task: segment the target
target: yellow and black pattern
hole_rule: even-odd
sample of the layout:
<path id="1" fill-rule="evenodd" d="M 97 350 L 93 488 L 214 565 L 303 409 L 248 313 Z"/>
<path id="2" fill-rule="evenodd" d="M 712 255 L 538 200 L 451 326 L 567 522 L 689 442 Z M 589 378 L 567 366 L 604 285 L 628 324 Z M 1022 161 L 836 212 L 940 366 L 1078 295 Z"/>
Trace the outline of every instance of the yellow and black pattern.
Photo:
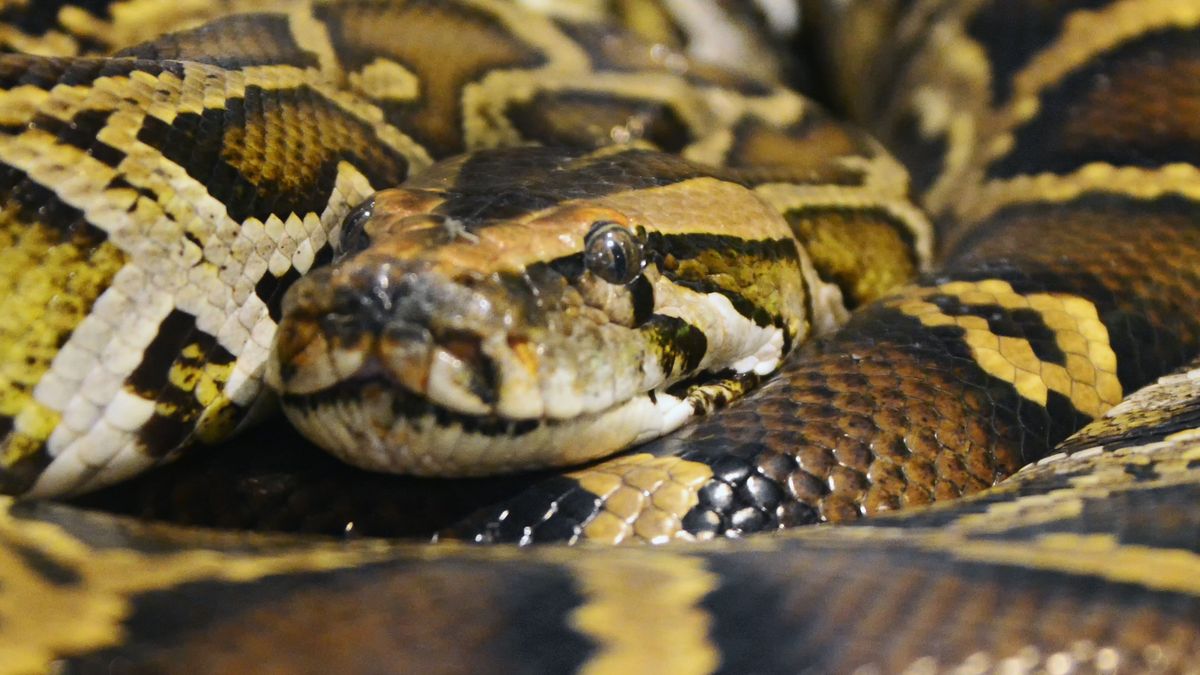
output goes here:
<path id="1" fill-rule="evenodd" d="M 742 183 L 789 218 L 808 206 L 849 207 L 883 230 L 880 247 L 903 260 L 885 280 L 908 275 L 927 262 L 931 245 L 923 216 L 908 204 L 903 170 L 867 137 L 835 122 L 789 90 L 691 63 L 667 47 L 654 50 L 624 35 L 600 42 L 601 24 L 535 15 L 505 2 L 291 2 L 172 6 L 133 0 L 94 7 L 65 3 L 7 8 L 9 46 L 65 58 L 10 54 L 3 61 L 6 222 L 6 308 L 17 320 L 4 326 L 0 426 L 5 491 L 45 495 L 88 490 L 126 478 L 190 445 L 226 438 L 260 399 L 263 373 L 287 286 L 328 258 L 342 218 L 376 189 L 394 186 L 440 157 L 468 149 L 538 143 L 583 146 L 646 144 L 742 172 Z M 879 289 L 878 281 L 855 282 L 871 249 L 853 253 L 816 246 L 808 280 L 822 288 L 779 346 L 782 350 L 815 328 L 827 330 L 844 318 L 842 291 L 816 279 L 817 272 L 844 288 L 849 302 Z M 798 146 L 787 158 L 762 155 L 754 138 L 822 141 Z M 182 30 L 147 41 L 146 26 Z M 74 57 L 116 51 L 114 58 Z M 250 8 L 260 13 L 212 17 Z"/>
<path id="2" fill-rule="evenodd" d="M 60 660 L 69 667 L 224 672 L 270 663 L 286 670 L 320 667 L 357 670 L 385 660 L 398 670 L 468 672 L 487 670 L 630 672 L 669 667 L 673 672 L 788 671 L 806 667 L 845 673 L 864 668 L 884 672 L 973 670 L 1185 672 L 1200 655 L 1200 598 L 1195 499 L 1198 430 L 1176 428 L 1169 437 L 1118 412 L 1087 433 L 1098 437 L 1122 423 L 1126 442 L 1093 446 L 1080 439 L 1072 456 L 1052 457 L 982 494 L 845 528 L 794 531 L 776 537 L 700 547 L 600 550 L 419 547 L 364 541 L 336 544 L 149 526 L 49 505 L 9 505 L 1 522 L 6 543 L 0 609 L 5 621 L 4 662 L 16 671 Z M 1128 401 L 1149 416 L 1196 408 L 1195 369 L 1166 378 Z"/>
<path id="3" fill-rule="evenodd" d="M 884 90 L 904 74 L 920 84 L 895 88 L 897 102 L 880 108 L 883 130 L 899 113 L 932 116 L 949 110 L 927 107 L 931 90 L 955 105 L 956 129 L 972 129 L 967 149 L 994 148 L 990 157 L 972 159 L 994 173 L 1007 166 L 1003 180 L 972 170 L 935 167 L 925 198 L 948 237 L 940 271 L 861 310 L 839 334 L 805 351 L 773 382 L 719 418 L 707 420 L 639 451 L 699 463 L 691 472 L 711 471 L 713 478 L 689 494 L 689 511 L 675 529 L 639 528 L 660 537 L 701 538 L 826 521 L 839 521 L 976 492 L 1049 453 L 1058 442 L 1150 379 L 1187 361 L 1200 346 L 1197 317 L 1197 209 L 1185 177 L 1194 170 L 1183 150 L 1197 131 L 1177 124 L 1140 126 L 1136 144 L 1105 134 L 1116 125 L 1131 124 L 1129 105 L 1190 106 L 1197 95 L 1192 84 L 1163 73 L 1155 41 L 1132 26 L 1161 25 L 1173 64 L 1196 58 L 1193 7 L 1188 3 L 1137 10 L 1117 1 L 1078 9 L 919 2 L 899 25 L 904 31 L 929 21 L 956 40 L 915 43 L 906 60 L 884 59 L 879 67 Z M 642 496 L 634 510 L 622 491 L 590 490 L 586 474 L 576 483 L 557 478 L 475 515 L 452 533 L 480 540 L 534 541 L 587 538 L 589 524 L 606 512 L 619 515 L 628 525 L 613 541 L 638 540 L 638 521 L 663 522 L 653 487 L 625 485 Z M 1003 141 L 1008 89 L 1032 77 L 1042 78 L 1026 107 L 1047 106 L 1041 117 L 1025 113 L 1021 127 L 1034 129 L 1085 114 L 1095 125 L 1077 128 L 1072 144 L 1059 144 L 1057 132 L 1022 145 Z M 923 157 L 956 158 L 967 150 L 952 148 L 927 119 L 914 127 L 929 134 L 909 139 L 898 121 L 894 141 L 920 176 Z M 1067 69 L 1036 53 L 1057 38 L 1094 57 Z M 943 80 L 968 66 L 988 69 L 974 81 L 993 85 L 964 93 Z M 1127 22 L 1091 42 L 1078 26 L 1093 26 L 1104 16 Z M 1154 96 L 1115 87 L 1115 81 L 1157 83 Z M 1030 42 L 1003 37 L 1007 22 L 1017 22 Z M 866 3 L 850 10 L 869 13 L 887 6 Z M 940 207 L 944 189 L 957 196 Z M 977 62 L 962 54 L 989 53 Z"/>
<path id="4" fill-rule="evenodd" d="M 867 95 L 843 95 L 914 170 L 915 183 L 945 238 L 937 270 L 896 291 L 891 277 L 845 256 L 838 239 L 857 229 L 904 275 L 920 269 L 931 242 L 918 230 L 898 167 L 855 133 L 805 122 L 777 91 L 761 91 L 740 77 L 688 71 L 678 91 L 653 78 L 625 77 L 628 62 L 610 53 L 613 103 L 576 69 L 556 81 L 551 61 L 597 62 L 601 44 L 550 22 L 522 33 L 493 3 L 438 3 L 426 30 L 451 25 L 486 46 L 508 34 L 524 38 L 487 54 L 500 58 L 504 93 L 488 87 L 469 54 L 448 68 L 472 105 L 456 107 L 462 138 L 429 114 L 448 99 L 415 97 L 412 85 L 432 73 L 423 55 L 396 48 L 382 59 L 348 69 L 352 95 L 331 98 L 385 131 L 401 120 L 415 131 L 370 145 L 424 168 L 424 148 L 505 144 L 535 128 L 589 147 L 645 135 L 693 160 L 759 173 L 743 182 L 786 217 L 819 273 L 856 312 L 844 328 L 804 348 L 763 388 L 675 435 L 567 474 L 466 487 L 484 507 L 443 517 L 444 532 L 477 540 L 653 542 L 715 538 L 820 521 L 851 524 L 663 550 L 429 546 L 223 533 L 140 523 L 54 504 L 5 502 L 0 521 L 0 663 L 21 669 L 242 671 L 269 662 L 283 669 L 363 670 L 385 663 L 400 671 L 785 672 L 1189 672 L 1200 659 L 1200 457 L 1195 356 L 1200 347 L 1195 118 L 1200 3 L 1191 0 L 807 2 L 805 9 L 857 53 L 838 64 Z M 14 260 L 45 260 L 50 235 L 71 243 L 52 252 L 66 269 L 29 279 L 28 297 L 65 275 L 94 308 L 133 258 L 110 229 L 85 227 L 109 211 L 87 203 L 61 215 L 79 184 L 64 180 L 49 198 L 33 187 L 56 166 L 31 165 L 18 176 L 13 222 L 42 228 L 15 247 Z M 188 325 L 160 379 L 197 400 L 228 389 L 244 356 Z M 328 507 L 324 469 L 290 474 L 260 465 L 239 489 L 260 499 L 261 511 L 217 525 L 271 527 L 270 513 L 311 514 Z M 386 492 L 417 480 L 348 474 L 382 499 L 279 528 L 355 532 L 362 515 L 401 508 Z M 10 131 L 51 135 L 57 150 L 73 139 L 108 144 L 110 122 L 75 116 L 68 125 L 18 116 Z M 38 359 L 96 311 L 46 301 L 57 318 L 23 349 Z M 720 124 L 696 127 L 696 107 L 664 94 L 715 86 L 733 98 Z M 57 411 L 32 408 L 13 437 L 30 448 L 54 432 Z M 214 494 L 192 474 L 166 492 L 170 510 L 186 510 Z M 190 71 L 136 64 L 113 78 L 186 80 Z M 328 30 L 314 73 L 354 51 Z M 28 77 L 80 77 L 79 62 L 38 62 Z M 769 160 L 783 153 L 809 168 L 807 183 Z M 578 130 L 568 120 L 608 110 L 603 126 Z M 156 398 L 165 415 L 188 409 L 192 398 Z M 16 392 L 33 401 L 37 377 L 25 371 Z M 1116 405 L 1118 399 L 1186 363 L 1192 364 Z M 526 68 L 546 87 L 511 86 Z M 628 97 L 658 101 L 631 118 Z M 49 213 L 74 225 L 53 229 L 39 220 Z M 501 124 L 474 127 L 468 108 Z M 20 196 L 32 193 L 41 207 L 20 212 Z M 16 98 L 50 95 L 36 81 Z M 566 118 L 536 115 L 551 100 Z M 822 162 L 821 146 L 850 161 Z M 92 26 L 70 11 L 55 21 Z M 203 62 L 205 74 L 231 65 Z M 478 233 L 449 227 L 451 238 Z"/>
<path id="5" fill-rule="evenodd" d="M 29 353 L 17 376 L 27 383 L 6 407 L 5 463 L 10 490 L 25 490 L 47 462 L 46 446 L 88 477 L 107 482 L 105 467 L 132 461 L 118 476 L 179 445 L 193 435 L 223 437 L 257 397 L 260 363 L 269 347 L 278 291 L 315 261 L 325 233 L 349 207 L 367 196 L 371 179 L 382 184 L 403 179 L 411 162 L 402 143 L 389 143 L 380 124 L 354 116 L 299 80 L 276 89 L 204 64 L 119 59 L 108 61 L 43 61 L 8 57 L 8 130 L 3 150 L 12 193 L 29 203 L 22 218 L 17 196 L 8 229 L 15 240 L 49 239 L 38 257 L 59 255 L 57 243 L 79 248 L 98 278 L 80 294 L 79 304 L 56 325 L 34 320 L 6 326 L 5 353 Z M 264 164 L 254 150 L 281 144 L 295 120 L 326 121 L 333 133 L 288 141 L 290 151 Z M 52 279 L 20 279 L 26 297 L 60 298 Z M 261 171 L 293 174 L 287 182 L 269 182 Z M 47 343 L 59 346 L 55 354 L 35 346 Z M 279 104 L 264 112 L 263 98 Z M 306 174 L 300 166 L 323 167 Z M 170 162 L 154 171 L 160 157 Z"/>

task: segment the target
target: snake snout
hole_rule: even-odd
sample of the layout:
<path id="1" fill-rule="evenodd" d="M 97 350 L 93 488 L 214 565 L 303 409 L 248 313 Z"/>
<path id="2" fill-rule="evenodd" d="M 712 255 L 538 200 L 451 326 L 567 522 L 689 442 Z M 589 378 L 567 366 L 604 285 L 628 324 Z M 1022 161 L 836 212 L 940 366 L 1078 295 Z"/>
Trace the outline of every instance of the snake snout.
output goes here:
<path id="1" fill-rule="evenodd" d="M 422 261 L 364 260 L 317 271 L 297 283 L 288 293 L 269 368 L 268 382 L 285 396 L 314 396 L 367 385 L 399 390 L 400 395 L 468 415 L 522 415 L 523 411 L 509 401 L 523 398 L 517 390 L 534 385 L 536 364 L 527 339 L 510 330 L 514 323 L 512 299 L 488 285 L 457 281 Z"/>

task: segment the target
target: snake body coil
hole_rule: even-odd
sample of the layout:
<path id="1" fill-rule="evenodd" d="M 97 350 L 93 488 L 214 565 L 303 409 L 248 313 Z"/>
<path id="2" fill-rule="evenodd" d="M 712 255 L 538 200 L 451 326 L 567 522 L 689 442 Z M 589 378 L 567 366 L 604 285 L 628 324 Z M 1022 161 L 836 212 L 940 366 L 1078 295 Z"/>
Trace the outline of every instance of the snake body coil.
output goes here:
<path id="1" fill-rule="evenodd" d="M 0 451 L 0 482 L 12 495 L 57 496 L 116 482 L 196 444 L 221 442 L 257 410 L 264 377 L 278 390 L 291 419 L 323 446 L 361 466 L 457 474 L 596 461 L 539 479 L 452 522 L 441 535 L 496 542 L 718 540 L 690 547 L 589 550 L 412 544 L 233 533 L 151 524 L 41 501 L 6 501 L 0 521 L 0 669 L 232 671 L 267 662 L 292 670 L 696 672 L 855 671 L 1183 671 L 1200 659 L 1200 389 L 1200 266 L 1195 68 L 1200 61 L 1200 1 L 806 3 L 804 14 L 829 61 L 828 88 L 900 158 L 769 79 L 785 67 L 738 37 L 752 24 L 785 25 L 790 3 L 749 3 L 721 24 L 749 74 L 719 70 L 666 47 L 696 15 L 668 12 L 676 3 L 614 2 L 609 10 L 659 46 L 613 30 L 601 10 L 566 3 L 548 18 L 493 0 L 171 3 L 126 0 L 97 9 L 68 2 L 0 8 L 0 163 Z M 317 510 L 314 474 L 287 473 L 288 509 Z M 732 541 L 717 538 L 824 521 L 853 523 Z M 696 413 L 711 413 L 675 433 L 608 460 L 597 457 L 674 429 Z M 910 190 L 928 213 L 941 248 L 931 273 L 932 238 Z M 704 57 L 708 38 L 692 33 L 691 52 Z"/>

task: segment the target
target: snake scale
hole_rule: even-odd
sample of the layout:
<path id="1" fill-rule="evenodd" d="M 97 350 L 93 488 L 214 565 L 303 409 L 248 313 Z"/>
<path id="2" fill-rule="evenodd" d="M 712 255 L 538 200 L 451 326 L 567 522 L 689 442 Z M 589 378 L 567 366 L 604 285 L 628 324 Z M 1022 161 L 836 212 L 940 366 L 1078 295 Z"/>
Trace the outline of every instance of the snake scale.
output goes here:
<path id="1" fill-rule="evenodd" d="M 7 493 L 0 516 L 0 670 L 7 672 L 562 672 L 1191 672 L 1200 664 L 1200 264 L 1200 131 L 1200 3 L 1193 0 L 882 0 L 871 2 L 535 2 L 398 0 L 21 2 L 0 3 L 0 317 L 0 483 Z M 225 439 L 270 410 L 264 379 L 313 441 L 361 467 L 462 475 L 587 461 L 583 466 L 466 483 L 448 498 L 430 496 L 439 479 L 380 476 L 334 463 L 273 421 Z M 773 81 L 795 67 L 774 50 L 798 19 L 828 100 L 871 129 L 882 145 Z M 394 512 L 473 494 L 435 525 L 437 545 L 310 533 L 413 534 Z M 151 522 L 80 507 L 124 500 L 125 511 L 187 523 L 294 530 L 310 534 L 251 533 Z M 175 463 L 71 504 L 34 499 L 92 491 L 201 445 Z M 665 547 L 512 547 L 502 542 L 656 542 L 708 540 Z M 606 452 L 662 435 L 607 460 Z M 733 57 L 736 71 L 706 64 Z"/>

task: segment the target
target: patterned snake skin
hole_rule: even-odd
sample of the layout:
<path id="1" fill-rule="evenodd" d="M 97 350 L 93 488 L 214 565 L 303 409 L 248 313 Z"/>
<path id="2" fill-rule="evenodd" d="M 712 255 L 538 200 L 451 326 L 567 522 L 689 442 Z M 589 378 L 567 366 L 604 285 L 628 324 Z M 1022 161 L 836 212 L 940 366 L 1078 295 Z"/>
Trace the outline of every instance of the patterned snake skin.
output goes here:
<path id="1" fill-rule="evenodd" d="M 88 504 L 188 523 L 332 533 L 417 534 L 404 511 L 444 499 L 437 545 L 192 529 L 42 501 L 5 499 L 0 517 L 0 671 L 233 672 L 271 667 L 283 672 L 1189 672 L 1200 660 L 1200 339 L 1199 132 L 1200 1 L 1125 0 L 805 3 L 803 14 L 829 99 L 870 127 L 906 167 L 940 244 L 935 268 L 906 285 L 930 250 L 899 166 L 874 143 L 781 87 L 759 84 L 791 68 L 767 54 L 741 60 L 748 74 L 718 70 L 681 57 L 669 44 L 706 58 L 705 37 L 685 29 L 693 13 L 728 11 L 731 29 L 787 24 L 786 3 L 700 3 L 678 15 L 674 3 L 617 2 L 606 8 L 651 42 L 609 32 L 586 2 L 546 20 L 499 2 L 283 2 L 273 15 L 216 17 L 263 3 L 0 4 L 0 38 L 14 54 L 0 58 L 0 161 L 3 174 L 0 417 L 3 487 L 12 494 L 77 492 L 117 481 L 197 443 L 218 442 L 253 416 L 276 325 L 331 277 L 299 275 L 345 252 L 343 219 L 375 190 L 403 182 L 437 195 L 436 223 L 453 248 L 492 237 L 491 224 L 453 215 L 491 180 L 538 186 L 539 208 L 582 194 L 611 201 L 621 191 L 672 195 L 698 178 L 752 194 L 782 215 L 812 266 L 808 307 L 799 337 L 850 316 L 847 324 L 802 346 L 764 386 L 674 434 L 580 469 L 464 483 L 377 475 L 334 465 L 274 422 L 93 497 Z M 652 260 L 653 272 L 722 265 L 714 230 Z M 714 540 L 664 548 L 475 547 L 445 539 L 522 543 Z M 496 164 L 515 156 L 570 167 L 567 189 Z M 533 140 L 576 150 L 489 150 L 428 168 L 435 158 Z M 739 393 L 743 379 L 718 380 L 717 394 L 695 403 L 701 413 Z M 686 339 L 662 350 L 662 363 L 693 360 Z M 438 62 L 419 45 L 471 45 Z M 752 533 L 826 521 L 844 524 L 732 539 Z M 376 238 L 382 211 L 380 197 L 364 231 Z M 114 60 L 75 56 L 126 50 Z"/>

